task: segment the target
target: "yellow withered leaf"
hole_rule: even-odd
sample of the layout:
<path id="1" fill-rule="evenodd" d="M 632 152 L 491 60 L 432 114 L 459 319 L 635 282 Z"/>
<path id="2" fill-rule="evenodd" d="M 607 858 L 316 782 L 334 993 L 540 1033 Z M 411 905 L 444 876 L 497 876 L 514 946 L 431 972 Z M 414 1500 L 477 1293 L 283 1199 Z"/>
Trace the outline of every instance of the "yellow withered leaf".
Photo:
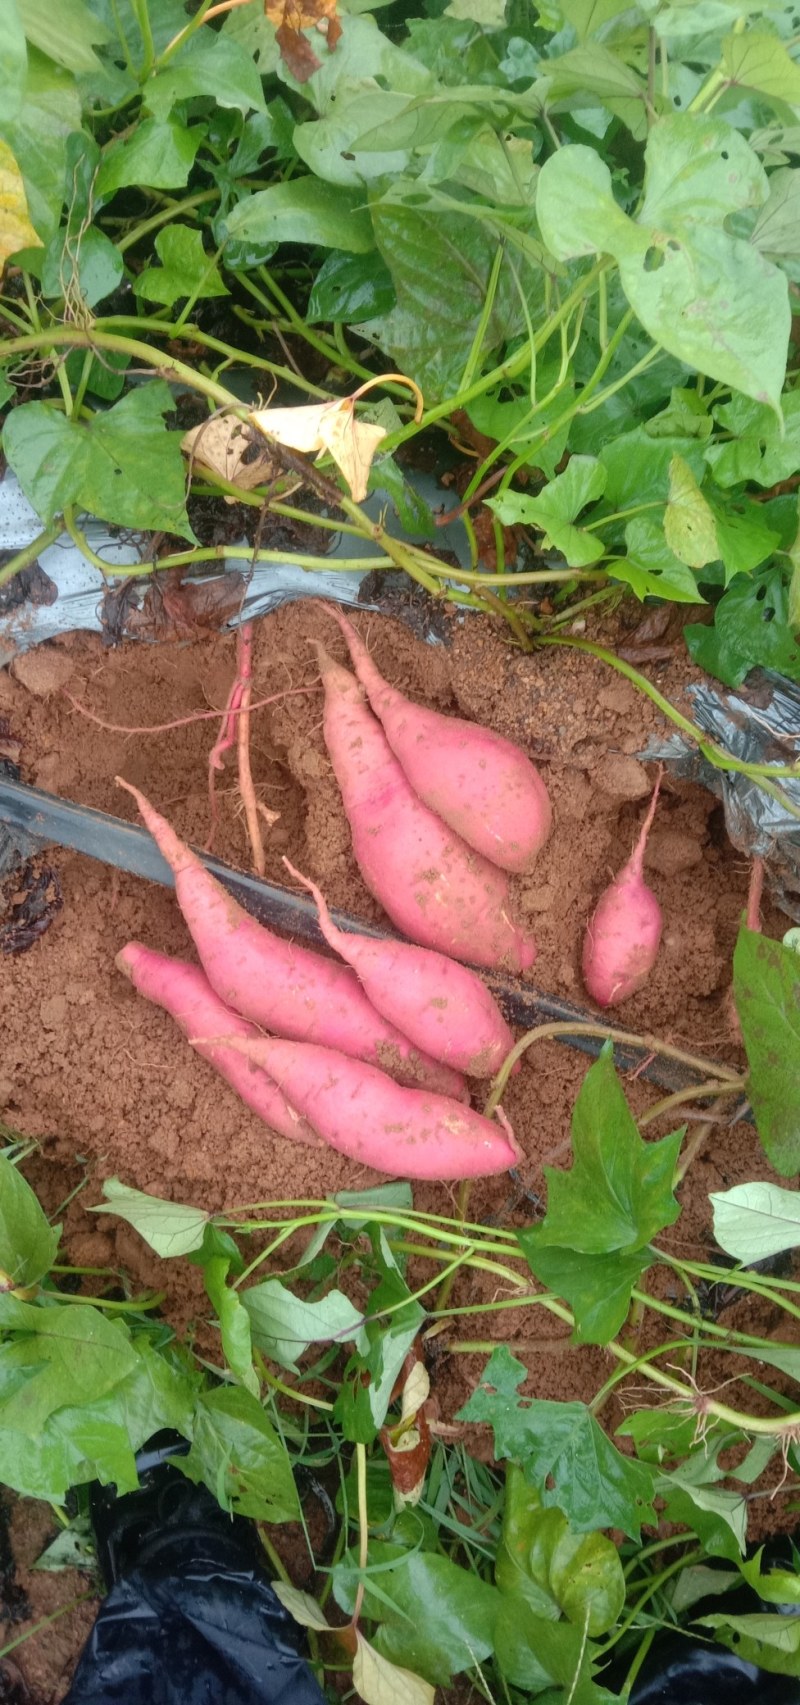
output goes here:
<path id="1" fill-rule="evenodd" d="M 42 246 L 41 240 L 30 221 L 26 195 L 22 176 L 13 152 L 5 142 L 0 141 L 0 272 L 8 257 L 23 248 Z"/>
<path id="2" fill-rule="evenodd" d="M 212 417 L 186 432 L 180 446 L 195 468 L 205 468 L 238 486 L 249 490 L 268 483 L 278 471 L 263 439 L 250 433 L 246 425 L 233 414 Z M 233 496 L 227 496 L 226 501 L 232 503 L 236 501 Z"/>
<path id="3" fill-rule="evenodd" d="M 269 408 L 253 413 L 250 418 L 267 437 L 305 454 L 327 451 L 343 474 L 354 501 L 359 502 L 366 497 L 369 472 L 377 447 L 386 434 L 386 428 L 359 420 L 355 414 L 355 399 L 347 397 L 326 404 L 291 407 Z"/>

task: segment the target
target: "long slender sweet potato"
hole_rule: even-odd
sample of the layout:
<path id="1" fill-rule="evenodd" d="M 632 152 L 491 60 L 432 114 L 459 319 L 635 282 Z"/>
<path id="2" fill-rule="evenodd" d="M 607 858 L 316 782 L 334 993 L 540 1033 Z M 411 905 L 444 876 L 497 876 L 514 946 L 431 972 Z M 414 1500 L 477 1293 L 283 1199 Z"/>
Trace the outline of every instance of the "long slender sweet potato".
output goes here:
<path id="1" fill-rule="evenodd" d="M 536 768 L 518 746 L 484 727 L 461 718 L 446 716 L 411 701 L 384 680 L 348 619 L 333 606 L 326 606 L 344 634 L 356 673 L 382 726 L 389 744 L 417 796 L 472 847 L 499 866 L 513 872 L 529 872 L 552 829 L 552 811 L 546 787 Z"/>
<path id="2" fill-rule="evenodd" d="M 499 869 L 469 847 L 419 800 L 390 748 L 381 727 L 368 708 L 357 680 L 315 645 L 325 688 L 324 734 L 350 826 L 354 852 L 365 883 L 399 929 L 413 941 L 474 965 L 519 971 L 533 964 L 536 947 L 510 917 L 507 877 Z"/>
<path id="3" fill-rule="evenodd" d="M 231 1038 L 230 1045 L 270 1073 L 327 1143 L 354 1160 L 391 1175 L 411 1179 L 459 1180 L 502 1173 L 519 1160 L 521 1154 L 510 1131 L 446 1097 L 400 1087 L 382 1072 L 331 1049 L 267 1038 L 249 1039 Z"/>
<path id="4" fill-rule="evenodd" d="M 356 972 L 372 1004 L 426 1053 L 474 1077 L 494 1076 L 513 1045 L 513 1036 L 495 1001 L 476 973 L 440 953 L 398 941 L 382 940 L 336 929 L 321 889 L 284 858 L 289 874 L 310 891 L 318 907 L 320 926 L 326 940 Z"/>
<path id="5" fill-rule="evenodd" d="M 227 1006 L 264 1028 L 290 1038 L 314 1041 L 370 1061 L 405 1082 L 466 1098 L 464 1080 L 446 1067 L 422 1056 L 410 1041 L 375 1011 L 352 971 L 312 951 L 289 943 L 257 923 L 231 898 L 140 791 L 120 779 L 120 783 L 135 799 L 144 821 L 175 876 L 177 898 L 210 985 Z"/>
<path id="6" fill-rule="evenodd" d="M 201 1036 L 229 1036 L 242 1040 L 259 1038 L 257 1028 L 229 1010 L 213 991 L 202 970 L 182 960 L 170 958 L 137 942 L 131 942 L 117 955 L 116 964 L 140 994 L 169 1013 L 187 1038 Z M 196 1043 L 197 1051 L 219 1072 L 247 1106 L 283 1137 L 321 1147 L 321 1139 L 305 1118 L 292 1107 L 277 1084 L 263 1068 L 229 1045 L 213 1041 Z"/>

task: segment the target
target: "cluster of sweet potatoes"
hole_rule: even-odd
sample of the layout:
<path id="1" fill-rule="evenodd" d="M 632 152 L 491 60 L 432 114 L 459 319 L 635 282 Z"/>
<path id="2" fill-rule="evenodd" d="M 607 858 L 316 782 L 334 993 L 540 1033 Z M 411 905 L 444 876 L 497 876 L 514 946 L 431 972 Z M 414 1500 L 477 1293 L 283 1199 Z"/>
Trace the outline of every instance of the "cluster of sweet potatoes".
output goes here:
<path id="1" fill-rule="evenodd" d="M 408 1178 L 462 1179 L 502 1172 L 519 1157 L 506 1120 L 486 1118 L 469 1108 L 466 1079 L 494 1076 L 514 1041 L 501 1012 L 473 966 L 524 971 L 535 959 L 535 943 L 515 922 L 509 906 L 509 874 L 529 871 L 551 830 L 551 805 L 540 775 L 520 748 L 484 728 L 414 705 L 384 681 L 351 626 L 338 611 L 330 610 L 346 636 L 357 679 L 317 647 L 325 694 L 324 735 L 350 827 L 354 853 L 366 885 L 407 940 L 380 940 L 335 929 L 320 889 L 289 865 L 288 869 L 315 897 L 324 938 L 340 957 L 334 960 L 286 941 L 256 922 L 225 891 L 142 794 L 125 783 L 175 876 L 177 898 L 200 959 L 200 968 L 131 942 L 117 960 L 138 991 L 170 1012 L 190 1041 L 274 1131 L 295 1140 L 326 1144 L 375 1169 Z M 661 913 L 641 878 L 641 854 L 647 823 L 637 853 L 603 897 L 587 932 L 583 968 L 588 989 L 601 1004 L 611 1004 L 641 986 L 658 945 Z"/>

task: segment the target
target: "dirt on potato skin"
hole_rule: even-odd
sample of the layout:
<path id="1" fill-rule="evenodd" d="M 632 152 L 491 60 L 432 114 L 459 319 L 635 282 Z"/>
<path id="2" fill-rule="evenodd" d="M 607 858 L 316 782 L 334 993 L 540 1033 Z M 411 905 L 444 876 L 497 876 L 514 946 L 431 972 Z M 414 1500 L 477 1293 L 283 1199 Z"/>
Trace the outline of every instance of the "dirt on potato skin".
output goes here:
<path id="1" fill-rule="evenodd" d="M 183 1040 L 166 1015 L 142 1001 L 114 967 L 115 954 L 130 939 L 192 958 L 191 945 L 172 893 L 58 849 L 50 856 L 62 884 L 64 910 L 30 952 L 0 962 L 0 1120 L 41 1143 L 41 1157 L 28 1174 L 56 1208 L 76 1180 L 76 1157 L 87 1183 L 66 1214 L 67 1242 L 73 1261 L 125 1267 L 137 1285 L 168 1287 L 168 1318 L 217 1354 L 199 1272 L 186 1262 L 156 1263 L 130 1228 L 86 1215 L 107 1176 L 214 1211 L 260 1200 L 315 1197 L 368 1185 L 376 1176 L 329 1150 L 315 1151 L 273 1137 Z M 558 648 L 523 656 L 484 620 L 447 617 L 448 645 L 428 646 L 398 622 L 362 613 L 354 618 L 379 667 L 396 687 L 438 710 L 473 718 L 519 742 L 540 766 L 554 805 L 555 831 L 532 873 L 513 882 L 514 903 L 540 949 L 529 980 L 556 995 L 587 1006 L 579 971 L 582 932 L 600 893 L 631 852 L 655 775 L 634 756 L 664 723 L 647 699 L 597 661 Z M 75 709 L 64 690 L 107 723 L 142 728 L 223 707 L 235 672 L 235 638 L 225 633 L 157 646 L 127 643 L 108 653 L 94 637 L 76 636 L 42 651 L 35 672 L 0 671 L 0 711 L 22 743 L 22 776 L 40 787 L 120 816 L 133 817 L 132 802 L 113 783 L 118 773 L 142 789 L 186 838 L 202 846 L 210 830 L 206 764 L 219 725 L 211 718 L 155 735 L 102 728 Z M 645 991 L 613 1014 L 615 1022 L 729 1064 L 738 1061 L 726 1009 L 732 950 L 747 894 L 748 868 L 727 842 L 718 803 L 702 789 L 665 777 L 645 871 L 666 916 L 662 951 Z M 344 642 L 322 606 L 305 602 L 286 607 L 256 625 L 253 699 L 291 693 L 252 715 L 251 758 L 258 798 L 280 816 L 266 837 L 268 880 L 287 886 L 282 854 L 321 885 L 330 904 L 370 922 L 385 921 L 354 866 L 347 824 L 322 738 L 322 699 L 312 639 L 345 663 Z M 586 1057 L 551 1040 L 533 1048 L 503 1100 L 526 1157 L 519 1170 L 527 1198 L 503 1178 L 474 1184 L 469 1213 L 525 1221 L 545 1194 L 543 1166 L 568 1161 L 570 1112 L 588 1064 Z M 602 1348 L 569 1346 L 559 1321 L 528 1308 L 465 1318 L 459 1337 L 504 1339 L 534 1371 L 528 1389 L 543 1397 L 588 1400 L 608 1376 L 610 1361 Z M 715 1125 L 680 1192 L 684 1213 L 663 1245 L 701 1259 L 711 1247 L 710 1191 L 771 1174 L 751 1125 Z M 217 783 L 219 818 L 214 850 L 231 863 L 250 867 L 235 770 L 229 760 Z M 437 1357 L 435 1385 L 442 1420 L 450 1420 L 480 1376 L 486 1356 L 469 1353 Z M 416 1205 L 438 1212 L 455 1211 L 454 1186 L 415 1186 Z M 754 1537 L 784 1523 L 785 1498 L 751 1505 Z M 660 690 L 677 700 L 691 671 L 680 659 L 655 671 Z M 41 1637 L 21 1647 L 14 1658 L 37 1698 L 46 1698 L 35 1672 Z M 482 1275 L 461 1275 L 455 1300 L 463 1306 L 487 1301 Z M 627 1086 L 634 1111 L 643 1111 L 659 1094 L 638 1079 Z M 765 928 L 778 935 L 787 926 L 766 908 Z M 39 1583 L 63 1578 L 34 1576 L 35 1613 L 41 1616 Z M 748 1326 L 742 1305 L 728 1320 Z"/>

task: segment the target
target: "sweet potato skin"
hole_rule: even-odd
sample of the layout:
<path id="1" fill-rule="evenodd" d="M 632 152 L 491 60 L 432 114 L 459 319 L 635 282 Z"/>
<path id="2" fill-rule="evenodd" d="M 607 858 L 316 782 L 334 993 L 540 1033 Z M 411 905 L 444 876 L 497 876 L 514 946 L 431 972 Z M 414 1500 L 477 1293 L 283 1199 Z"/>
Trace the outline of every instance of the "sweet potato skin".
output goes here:
<path id="1" fill-rule="evenodd" d="M 510 740 L 462 718 L 446 716 L 409 700 L 383 679 L 349 620 L 331 605 L 327 607 L 344 634 L 358 679 L 366 692 L 372 709 L 381 721 L 387 741 L 418 798 L 476 851 L 505 870 L 520 874 L 531 870 L 552 829 L 552 808 L 544 781 L 524 752 Z"/>
<path id="2" fill-rule="evenodd" d="M 440 1093 L 466 1098 L 464 1080 L 445 1066 L 424 1058 L 409 1040 L 375 1011 L 352 970 L 308 949 L 286 941 L 258 923 L 224 890 L 194 853 L 139 791 L 123 783 L 136 800 L 142 817 L 174 873 L 177 898 L 210 985 L 225 1005 L 261 1027 L 292 1039 L 314 1041 L 366 1059 L 408 1083 L 431 1088 Z"/>
<path id="3" fill-rule="evenodd" d="M 169 1013 L 185 1036 L 234 1036 L 240 1039 L 257 1039 L 257 1028 L 229 1010 L 214 992 L 200 968 L 132 941 L 117 955 L 116 964 L 140 994 Z M 196 1050 L 215 1068 L 245 1104 L 282 1137 L 321 1147 L 321 1139 L 304 1117 L 297 1112 L 268 1073 L 237 1050 L 220 1042 L 201 1042 Z"/>
<path id="4" fill-rule="evenodd" d="M 628 1000 L 644 986 L 656 961 L 663 928 L 663 915 L 657 898 L 645 882 L 643 872 L 644 852 L 655 812 L 660 786 L 660 775 L 649 808 L 631 857 L 610 886 L 604 891 L 587 928 L 582 950 L 582 974 L 587 991 L 600 1007 L 607 1008 Z"/>
<path id="5" fill-rule="evenodd" d="M 510 913 L 507 875 L 464 842 L 419 800 L 395 757 L 355 678 L 317 647 L 325 689 L 324 734 L 351 831 L 354 854 L 366 885 L 399 930 L 413 942 L 469 964 L 521 972 L 534 962 L 536 951 L 533 941 L 515 923 Z"/>
<path id="6" fill-rule="evenodd" d="M 401 1087 L 375 1068 L 330 1049 L 269 1038 L 233 1039 L 231 1045 L 272 1075 L 327 1143 L 353 1160 L 396 1178 L 451 1180 L 489 1176 L 502 1172 L 517 1163 L 521 1153 L 510 1134 L 492 1121 L 448 1098 Z"/>
<path id="7" fill-rule="evenodd" d="M 403 942 L 382 940 L 336 929 L 320 888 L 284 858 L 284 863 L 292 876 L 310 891 L 317 904 L 321 928 L 326 941 L 353 968 L 373 1005 L 427 1054 L 475 1078 L 490 1077 L 498 1071 L 515 1040 L 494 999 L 477 974 L 440 953 Z"/>

